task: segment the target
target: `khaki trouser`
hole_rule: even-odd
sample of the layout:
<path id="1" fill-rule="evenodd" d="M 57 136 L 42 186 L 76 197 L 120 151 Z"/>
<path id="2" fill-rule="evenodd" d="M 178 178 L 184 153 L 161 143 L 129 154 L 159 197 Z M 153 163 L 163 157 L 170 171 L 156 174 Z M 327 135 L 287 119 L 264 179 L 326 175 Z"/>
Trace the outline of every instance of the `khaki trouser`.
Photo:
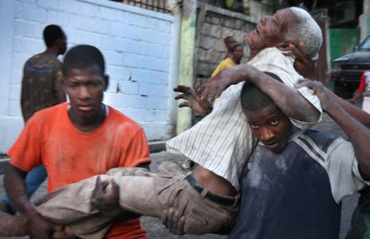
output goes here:
<path id="1" fill-rule="evenodd" d="M 234 223 L 239 209 L 239 205 L 229 206 L 225 206 L 215 203 L 204 198 L 197 192 L 193 188 L 186 179 L 189 172 L 183 169 L 178 163 L 172 162 L 166 162 L 159 166 L 159 173 L 152 173 L 145 169 L 141 168 L 117 168 L 109 170 L 107 175 L 99 175 L 102 181 L 111 178 L 120 186 L 120 204 L 122 208 L 142 215 L 146 215 L 160 218 L 164 210 L 173 207 L 180 211 L 186 218 L 185 222 L 184 229 L 187 234 L 200 234 L 216 232 L 223 228 L 228 228 Z M 112 223 L 113 219 L 105 217 L 95 209 L 91 205 L 89 201 L 95 186 L 98 175 L 74 184 L 68 185 L 53 192 L 40 199 L 37 203 L 39 212 L 45 217 L 56 223 L 70 226 L 76 235 L 86 238 L 103 238 Z"/>

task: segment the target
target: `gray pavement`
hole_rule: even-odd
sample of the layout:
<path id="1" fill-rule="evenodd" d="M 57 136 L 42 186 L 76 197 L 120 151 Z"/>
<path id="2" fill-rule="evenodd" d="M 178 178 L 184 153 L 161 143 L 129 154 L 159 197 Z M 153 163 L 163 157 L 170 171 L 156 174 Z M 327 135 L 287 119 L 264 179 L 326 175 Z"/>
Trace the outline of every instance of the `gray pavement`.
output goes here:
<path id="1" fill-rule="evenodd" d="M 176 236 L 169 234 L 164 226 L 160 223 L 161 222 L 157 219 L 144 216 L 141 219 L 143 227 L 147 230 L 149 239 L 174 239 L 178 238 L 187 239 L 224 239 L 227 237 L 218 235 L 210 234 L 199 236 L 189 235 L 181 236 Z M 340 235 L 340 239 L 344 238 L 346 232 L 350 222 L 350 218 L 352 214 L 354 208 L 357 203 L 358 194 L 348 197 L 343 201 L 341 231 Z M 160 163 L 164 161 L 173 159 L 173 155 L 161 150 L 163 149 L 163 143 L 158 143 L 153 149 L 151 146 L 151 152 L 155 152 L 151 154 L 151 156 L 153 161 L 151 165 L 151 170 L 155 171 Z M 322 122 L 315 127 L 316 129 L 345 137 L 345 135 L 338 125 L 334 122 L 326 115 L 324 115 Z M 7 163 L 5 159 L 0 159 L 0 197 L 4 196 L 3 179 L 3 174 L 2 176 L 3 166 Z M 34 199 L 46 193 L 46 183 L 45 182 L 35 194 Z"/>

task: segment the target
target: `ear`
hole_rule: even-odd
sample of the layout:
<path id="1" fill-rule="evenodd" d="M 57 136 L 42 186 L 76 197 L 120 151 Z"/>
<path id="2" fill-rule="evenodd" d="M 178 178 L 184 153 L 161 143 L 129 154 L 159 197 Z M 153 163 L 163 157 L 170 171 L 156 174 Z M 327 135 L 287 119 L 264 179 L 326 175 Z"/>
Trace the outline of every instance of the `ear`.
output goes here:
<path id="1" fill-rule="evenodd" d="M 108 89 L 109 83 L 109 75 L 108 74 L 104 74 L 103 78 L 104 76 L 104 80 L 105 86 L 104 88 L 104 91 Z"/>
<path id="2" fill-rule="evenodd" d="M 279 50 L 286 51 L 290 51 L 289 46 L 291 44 L 295 44 L 291 41 L 283 41 L 285 42 L 281 42 L 276 45 L 276 46 Z"/>

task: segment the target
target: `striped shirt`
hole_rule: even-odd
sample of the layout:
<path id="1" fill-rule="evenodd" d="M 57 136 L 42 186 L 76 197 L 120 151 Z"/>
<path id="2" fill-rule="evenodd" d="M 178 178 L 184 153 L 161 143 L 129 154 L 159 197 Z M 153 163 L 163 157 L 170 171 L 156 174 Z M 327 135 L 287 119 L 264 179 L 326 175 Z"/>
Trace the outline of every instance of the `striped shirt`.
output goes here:
<path id="1" fill-rule="evenodd" d="M 205 117 L 190 129 L 173 138 L 167 142 L 167 150 L 172 153 L 182 154 L 192 161 L 228 180 L 238 191 L 240 187 L 239 182 L 239 177 L 246 162 L 254 146 L 256 141 L 253 137 L 250 129 L 242 110 L 239 97 L 243 82 L 234 85 L 229 86 L 214 103 L 212 112 Z M 262 71 L 268 71 L 277 75 L 287 85 L 293 87 L 298 80 L 303 78 L 294 69 L 293 65 L 294 59 L 288 54 L 282 52 L 276 48 L 267 48 L 262 51 L 250 61 L 248 63 Z M 322 113 L 321 106 L 319 100 L 308 88 L 303 88 L 298 91 Z M 301 128 L 305 128 L 311 126 L 315 123 L 303 122 L 291 119 L 293 124 Z"/>

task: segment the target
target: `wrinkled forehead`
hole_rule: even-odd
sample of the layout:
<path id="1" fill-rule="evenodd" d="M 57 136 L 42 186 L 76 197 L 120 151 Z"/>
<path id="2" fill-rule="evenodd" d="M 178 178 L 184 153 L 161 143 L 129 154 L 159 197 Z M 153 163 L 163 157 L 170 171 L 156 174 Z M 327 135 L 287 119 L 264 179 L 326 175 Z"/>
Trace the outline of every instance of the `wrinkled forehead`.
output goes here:
<path id="1" fill-rule="evenodd" d="M 276 17 L 278 17 L 280 22 L 281 22 L 288 26 L 295 25 L 298 21 L 298 19 L 296 15 L 295 15 L 293 11 L 288 8 L 284 8 L 286 9 L 279 10 L 275 13 L 276 15 Z"/>

